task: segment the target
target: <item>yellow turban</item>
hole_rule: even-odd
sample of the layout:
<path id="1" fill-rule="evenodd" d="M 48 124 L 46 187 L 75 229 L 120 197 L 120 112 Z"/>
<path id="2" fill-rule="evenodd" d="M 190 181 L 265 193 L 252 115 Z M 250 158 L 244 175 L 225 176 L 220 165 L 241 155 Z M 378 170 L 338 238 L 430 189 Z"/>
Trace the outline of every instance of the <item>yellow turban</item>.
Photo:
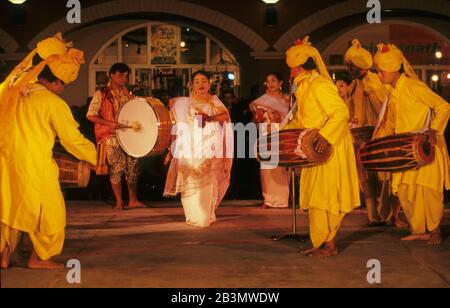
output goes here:
<path id="1" fill-rule="evenodd" d="M 374 58 L 375 65 L 381 70 L 387 72 L 395 72 L 399 71 L 403 64 L 403 69 L 408 77 L 419 80 L 419 78 L 412 68 L 410 64 L 404 56 L 401 50 L 396 47 L 395 45 L 391 44 L 386 45 L 381 43 L 377 45 L 378 50 Z"/>
<path id="2" fill-rule="evenodd" d="M 345 63 L 347 63 L 352 62 L 353 64 L 361 69 L 370 69 L 373 65 L 373 60 L 372 56 L 369 51 L 368 51 L 362 47 L 361 43 L 356 39 L 355 38 L 352 42 L 352 46 L 349 48 L 345 54 L 344 59 Z"/>
<path id="3" fill-rule="evenodd" d="M 80 67 L 84 62 L 84 56 L 83 52 L 77 49 L 72 48 L 64 55 L 54 55 L 46 59 L 47 64 L 54 75 L 61 80 L 66 84 L 76 80 Z"/>
<path id="4" fill-rule="evenodd" d="M 328 79 L 332 80 L 320 55 L 317 49 L 313 47 L 309 41 L 309 36 L 307 36 L 302 40 L 296 40 L 295 45 L 288 49 L 286 53 L 286 61 L 287 65 L 291 68 L 295 68 L 302 65 L 306 63 L 309 58 L 313 59 L 317 67 L 320 74 Z"/>
<path id="5" fill-rule="evenodd" d="M 64 42 L 61 33 L 57 33 L 54 37 L 51 37 L 41 41 L 37 44 L 37 46 L 36 50 L 39 55 L 42 59 L 45 59 L 52 55 L 63 55 L 67 53 L 68 48 L 68 44 Z"/>
<path id="6" fill-rule="evenodd" d="M 60 32 L 54 36 L 43 40 L 38 43 L 36 48 L 29 53 L 11 72 L 6 78 L 3 82 L 5 86 L 19 85 L 18 81 L 23 78 L 25 74 L 29 72 L 32 66 L 32 62 L 35 55 L 37 54 L 44 60 L 49 57 L 53 55 L 62 55 L 67 54 L 68 48 L 72 46 L 72 43 L 65 43 Z"/>

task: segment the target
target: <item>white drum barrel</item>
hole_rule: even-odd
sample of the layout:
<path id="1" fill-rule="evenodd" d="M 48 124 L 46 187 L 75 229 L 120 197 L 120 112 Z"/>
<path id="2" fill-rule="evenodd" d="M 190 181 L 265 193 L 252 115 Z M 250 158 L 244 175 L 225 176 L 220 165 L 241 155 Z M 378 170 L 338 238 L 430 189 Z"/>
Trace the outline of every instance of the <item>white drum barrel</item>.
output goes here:
<path id="1" fill-rule="evenodd" d="M 117 130 L 116 135 L 122 149 L 129 155 L 133 157 L 138 158 L 149 156 L 157 156 L 162 154 L 170 147 L 171 137 L 171 130 L 173 123 L 170 113 L 167 109 L 158 99 L 151 98 L 137 98 L 130 101 L 123 105 L 119 111 L 117 117 L 117 121 L 122 124 L 129 126 L 129 128 Z"/>

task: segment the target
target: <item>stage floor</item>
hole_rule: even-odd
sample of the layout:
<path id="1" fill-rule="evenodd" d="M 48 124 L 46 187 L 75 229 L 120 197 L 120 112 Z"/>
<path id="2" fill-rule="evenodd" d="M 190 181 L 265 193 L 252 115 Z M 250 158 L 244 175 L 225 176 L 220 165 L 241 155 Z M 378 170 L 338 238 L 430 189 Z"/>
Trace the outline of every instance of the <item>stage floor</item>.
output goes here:
<path id="1" fill-rule="evenodd" d="M 431 247 L 424 242 L 403 243 L 399 239 L 408 230 L 397 230 L 391 227 L 383 228 L 366 228 L 366 210 L 357 210 L 346 217 L 337 238 L 338 247 L 341 253 L 337 256 L 326 259 L 307 258 L 299 254 L 299 249 L 310 244 L 299 244 L 292 240 L 277 242 L 271 241 L 271 236 L 291 232 L 291 209 L 263 210 L 257 207 L 257 201 L 226 201 L 217 211 L 218 220 L 211 228 L 199 229 L 185 225 L 183 211 L 179 203 L 149 203 L 149 208 L 119 212 L 112 210 L 109 204 L 98 202 L 68 202 L 68 224 L 63 254 L 54 260 L 63 261 L 77 258 L 81 263 L 81 284 L 69 285 L 66 279 L 67 271 L 33 271 L 25 268 L 23 253 L 15 254 L 16 267 L 1 272 L 1 287 L 117 287 L 184 288 L 227 287 L 231 288 L 340 287 L 450 287 L 450 210 L 446 209 L 443 227 L 444 242 L 441 247 Z M 372 285 L 367 282 L 367 261 L 374 258 L 381 262 L 381 285 Z M 298 217 L 299 232 L 307 232 L 307 216 L 302 212 Z"/>

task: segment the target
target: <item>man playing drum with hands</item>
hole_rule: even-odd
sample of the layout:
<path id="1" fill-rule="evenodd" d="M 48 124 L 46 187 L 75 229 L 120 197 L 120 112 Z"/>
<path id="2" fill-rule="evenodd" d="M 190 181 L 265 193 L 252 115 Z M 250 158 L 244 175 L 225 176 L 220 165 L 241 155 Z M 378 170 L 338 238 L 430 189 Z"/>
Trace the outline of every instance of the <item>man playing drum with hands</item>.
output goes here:
<path id="1" fill-rule="evenodd" d="M 332 155 L 326 163 L 302 169 L 300 188 L 300 205 L 302 209 L 309 211 L 310 234 L 313 247 L 301 252 L 306 255 L 316 257 L 327 257 L 337 255 L 338 251 L 334 240 L 344 216 L 360 205 L 359 191 L 355 157 L 350 129 L 348 125 L 349 113 L 347 106 L 339 96 L 338 91 L 331 78 L 317 49 L 310 45 L 307 37 L 301 41 L 297 41 L 295 46 L 291 47 L 286 53 L 288 65 L 291 69 L 291 75 L 297 88 L 296 95 L 298 103 L 296 118 L 283 129 L 295 128 L 314 129 L 319 129 L 315 149 L 318 153 L 322 153 L 330 143 L 333 147 Z"/>
<path id="2" fill-rule="evenodd" d="M 394 172 L 392 178 L 392 189 L 394 194 L 398 195 L 401 205 L 410 225 L 412 235 L 402 238 L 402 240 L 424 240 L 433 245 L 441 245 L 440 226 L 444 211 L 443 188 L 450 189 L 450 168 L 448 152 L 443 134 L 450 115 L 450 105 L 423 83 L 419 79 L 401 51 L 394 45 L 379 44 L 374 60 L 382 82 L 393 87 L 380 129 L 383 130 L 383 135 L 424 131 L 436 147 L 435 159 L 432 163 L 419 168 L 400 172 Z"/>
<path id="3" fill-rule="evenodd" d="M 116 119 L 119 110 L 122 106 L 133 98 L 133 96 L 126 87 L 129 79 L 130 68 L 125 63 L 116 63 L 111 68 L 109 72 L 110 81 L 107 87 L 99 90 L 95 93 L 89 108 L 86 118 L 95 124 L 95 134 L 98 147 L 99 159 L 98 165 L 102 165 L 104 157 L 102 157 L 102 153 L 106 153 L 106 158 L 109 171 L 110 180 L 116 201 L 115 209 L 121 210 L 125 207 L 122 197 L 122 178 L 124 172 L 125 174 L 129 195 L 129 208 L 141 208 L 146 206 L 137 199 L 136 188 L 138 177 L 138 159 L 130 156 L 122 150 L 116 137 L 116 129 L 128 129 L 129 127 L 123 124 L 118 123 Z"/>

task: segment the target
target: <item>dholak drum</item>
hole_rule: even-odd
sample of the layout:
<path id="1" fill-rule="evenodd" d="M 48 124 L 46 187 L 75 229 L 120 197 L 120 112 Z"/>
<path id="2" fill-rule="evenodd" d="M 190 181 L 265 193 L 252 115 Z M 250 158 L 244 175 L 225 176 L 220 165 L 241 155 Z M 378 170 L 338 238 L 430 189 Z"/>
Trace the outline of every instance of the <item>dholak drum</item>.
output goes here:
<path id="1" fill-rule="evenodd" d="M 163 104 L 158 100 L 154 98 L 136 98 L 123 105 L 119 111 L 117 117 L 117 122 L 130 126 L 130 128 L 117 130 L 116 135 L 122 149 L 129 155 L 133 157 L 138 158 L 149 156 L 157 156 L 162 154 L 169 148 L 171 140 L 171 130 L 173 123 L 169 112 Z"/>
<path id="2" fill-rule="evenodd" d="M 291 129 L 289 130 L 279 131 L 267 136 L 263 136 L 258 139 L 257 150 L 257 157 L 259 161 L 264 162 L 278 160 L 278 166 L 289 167 L 308 167 L 325 163 L 331 155 L 332 147 L 330 143 L 322 153 L 317 153 L 314 148 L 315 143 L 314 140 L 319 131 L 316 129 Z M 278 144 L 278 153 L 274 153 L 273 148 L 277 146 Z"/>
<path id="3" fill-rule="evenodd" d="M 90 176 L 90 169 L 87 163 L 83 161 L 80 161 L 71 155 L 66 153 L 58 152 L 53 152 L 53 157 L 57 164 L 59 168 L 59 181 L 61 186 L 65 188 L 77 188 L 75 187 L 83 188 L 87 187 L 89 182 Z"/>
<path id="4" fill-rule="evenodd" d="M 371 126 L 365 126 L 367 127 L 363 127 L 355 128 L 351 129 L 352 137 L 353 135 L 354 143 L 355 147 L 359 147 L 362 144 L 368 142 L 372 139 L 373 132 L 375 127 Z"/>
<path id="5" fill-rule="evenodd" d="M 420 133 L 406 133 L 404 134 L 393 135 L 371 141 L 363 145 L 356 151 L 357 160 L 362 163 L 363 167 L 367 170 L 378 171 L 401 171 L 416 168 L 429 164 L 435 159 L 435 147 L 429 141 L 427 135 Z"/>

